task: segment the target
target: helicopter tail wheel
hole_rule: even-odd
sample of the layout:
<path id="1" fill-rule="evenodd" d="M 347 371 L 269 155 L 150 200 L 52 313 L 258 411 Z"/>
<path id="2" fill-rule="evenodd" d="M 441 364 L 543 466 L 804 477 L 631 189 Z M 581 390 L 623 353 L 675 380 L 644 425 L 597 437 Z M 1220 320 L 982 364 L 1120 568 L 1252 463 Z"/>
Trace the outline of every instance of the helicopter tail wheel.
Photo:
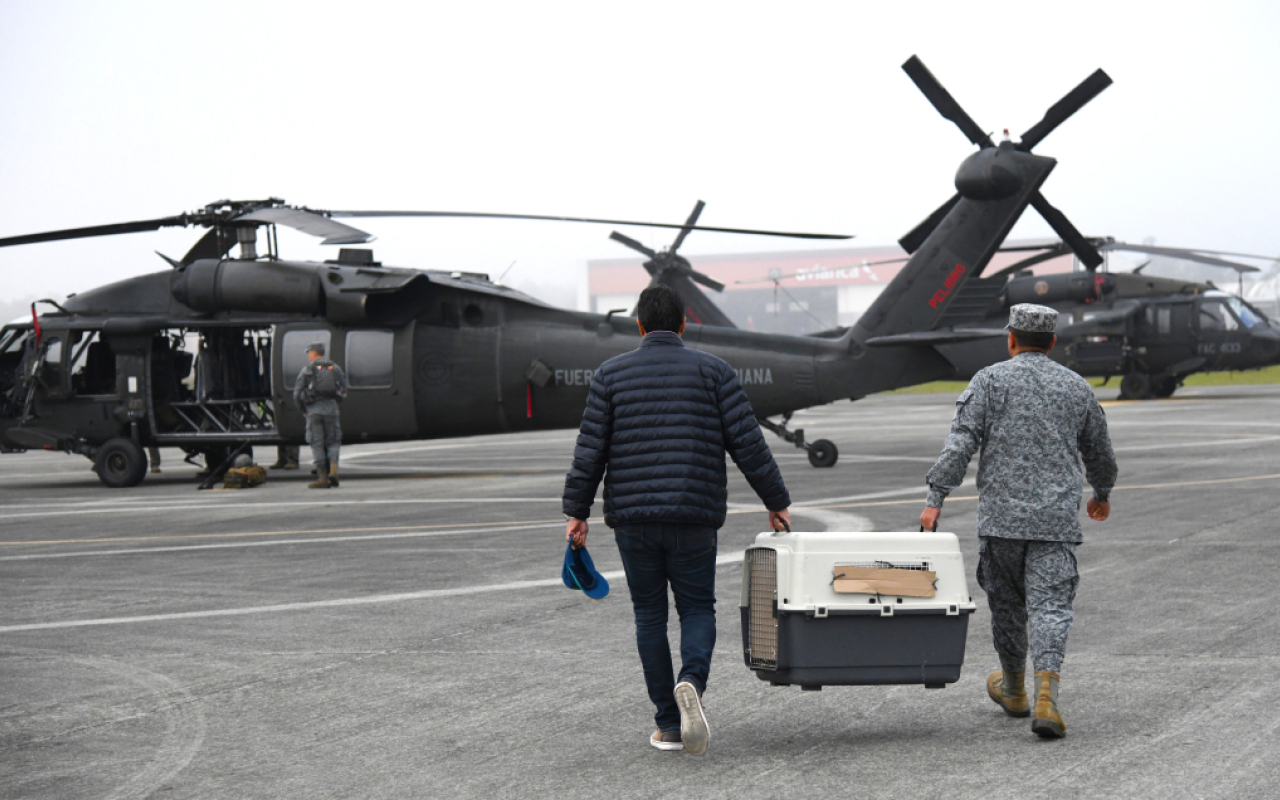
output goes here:
<path id="1" fill-rule="evenodd" d="M 96 455 L 94 468 L 103 484 L 113 488 L 123 488 L 137 486 L 145 476 L 147 468 L 147 459 L 142 447 L 131 438 L 117 437 L 106 442 Z"/>
<path id="2" fill-rule="evenodd" d="M 816 468 L 828 468 L 834 466 L 838 458 L 838 449 L 831 440 L 821 439 L 808 444 L 808 457 L 812 466 Z"/>
<path id="3" fill-rule="evenodd" d="M 1146 373 L 1132 372 L 1122 378 L 1120 389 L 1120 398 L 1129 400 L 1140 399 L 1147 399 L 1153 396 L 1152 392 L 1151 379 Z"/>

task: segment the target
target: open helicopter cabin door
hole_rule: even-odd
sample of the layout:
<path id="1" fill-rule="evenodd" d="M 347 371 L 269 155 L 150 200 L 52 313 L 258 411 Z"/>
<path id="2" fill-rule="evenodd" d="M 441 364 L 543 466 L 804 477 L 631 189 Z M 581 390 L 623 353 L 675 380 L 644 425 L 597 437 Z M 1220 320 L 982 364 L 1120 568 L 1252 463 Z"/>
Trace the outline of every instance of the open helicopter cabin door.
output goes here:
<path id="1" fill-rule="evenodd" d="M 313 342 L 325 343 L 326 358 L 341 366 L 347 375 L 349 384 L 347 397 L 340 407 L 344 442 L 388 440 L 414 436 L 418 434 L 413 391 L 413 323 L 393 329 L 368 328 L 356 329 L 337 328 L 321 322 L 304 322 L 276 326 L 273 360 L 273 395 L 279 432 L 286 438 L 298 440 L 306 434 L 304 416 L 292 398 L 299 372 L 308 361 L 306 349 Z"/>

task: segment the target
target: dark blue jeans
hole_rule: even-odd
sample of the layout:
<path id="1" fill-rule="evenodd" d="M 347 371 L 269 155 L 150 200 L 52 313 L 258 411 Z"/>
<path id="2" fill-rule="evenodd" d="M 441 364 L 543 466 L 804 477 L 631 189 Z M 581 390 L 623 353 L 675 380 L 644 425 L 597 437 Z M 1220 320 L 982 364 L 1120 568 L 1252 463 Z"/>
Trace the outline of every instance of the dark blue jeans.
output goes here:
<path id="1" fill-rule="evenodd" d="M 705 690 L 716 636 L 715 607 L 715 566 L 717 547 L 717 530 L 709 527 L 671 523 L 653 523 L 617 528 L 615 532 L 635 612 L 637 644 L 649 695 L 656 708 L 655 721 L 661 731 L 677 731 L 680 727 L 680 715 L 673 693 L 676 682 L 667 635 L 668 605 L 667 585 L 671 587 L 681 627 L 681 667 L 678 680 L 691 682 L 700 693 Z"/>

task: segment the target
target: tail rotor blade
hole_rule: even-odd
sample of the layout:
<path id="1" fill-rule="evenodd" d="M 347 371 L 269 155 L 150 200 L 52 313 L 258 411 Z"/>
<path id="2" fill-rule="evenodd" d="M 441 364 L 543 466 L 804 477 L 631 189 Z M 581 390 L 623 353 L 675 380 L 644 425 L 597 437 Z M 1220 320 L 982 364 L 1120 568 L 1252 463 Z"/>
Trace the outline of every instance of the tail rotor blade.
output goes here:
<path id="1" fill-rule="evenodd" d="M 1029 151 L 1064 121 L 1112 84 L 1112 80 L 1102 69 L 1098 69 L 1070 92 L 1047 110 L 1043 118 L 1023 134 L 1017 148 L 1022 151 Z"/>
<path id="2" fill-rule="evenodd" d="M 717 292 L 722 292 L 725 288 L 725 284 L 715 280 L 704 274 L 695 270 L 688 269 L 688 277 L 694 281 Z"/>
<path id="3" fill-rule="evenodd" d="M 972 143 L 981 147 L 993 147 L 994 144 L 986 132 L 982 130 L 932 74 L 918 57 L 914 55 L 902 65 L 903 69 L 944 118 L 948 119 L 955 123 Z"/>
<path id="4" fill-rule="evenodd" d="M 610 234 L 610 239 L 617 241 L 628 247 L 641 253 L 652 259 L 657 258 L 658 254 L 656 252 L 637 241 L 618 232 L 615 231 Z"/>
<path id="5" fill-rule="evenodd" d="M 952 209 L 956 206 L 961 199 L 961 195 L 957 193 L 911 231 L 899 240 L 900 245 L 907 253 L 913 253 L 918 249 Z"/>
<path id="6" fill-rule="evenodd" d="M 704 201 L 698 200 L 692 212 L 686 222 L 685 227 L 681 229 L 668 252 L 675 253 L 681 245 L 685 238 L 695 225 L 705 205 Z"/>
<path id="7" fill-rule="evenodd" d="M 1103 263 L 1103 258 L 1092 242 L 1084 237 L 1060 211 L 1048 203 L 1048 202 L 1038 190 L 1031 198 L 1031 204 L 1089 270 L 1094 270 Z"/>

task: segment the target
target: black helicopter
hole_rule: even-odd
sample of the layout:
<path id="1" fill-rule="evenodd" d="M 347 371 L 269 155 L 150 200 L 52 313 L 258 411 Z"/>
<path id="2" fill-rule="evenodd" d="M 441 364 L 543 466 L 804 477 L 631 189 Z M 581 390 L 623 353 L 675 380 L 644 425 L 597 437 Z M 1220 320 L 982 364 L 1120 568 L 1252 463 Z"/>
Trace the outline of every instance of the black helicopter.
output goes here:
<path id="1" fill-rule="evenodd" d="M 31 322 L 0 329 L 0 443 L 7 451 L 40 448 L 84 455 L 107 486 L 135 486 L 145 474 L 144 446 L 177 446 L 228 463 L 235 447 L 301 441 L 304 418 L 286 399 L 310 341 L 328 341 L 330 357 L 346 367 L 352 388 L 342 410 L 344 437 L 350 442 L 446 437 L 577 427 L 593 371 L 602 361 L 636 346 L 640 336 L 633 319 L 557 309 L 477 275 L 384 267 L 366 250 L 346 248 L 334 262 L 298 262 L 279 259 L 274 225 L 286 224 L 338 244 L 364 243 L 369 236 L 336 219 L 383 216 L 462 217 L 454 212 L 340 212 L 291 207 L 274 200 L 241 203 L 221 202 L 193 214 L 2 239 L 1 246 L 201 224 L 210 229 L 181 261 L 168 259 L 173 269 L 133 278 L 76 295 Z M 956 173 L 957 196 L 910 233 L 914 255 L 857 326 L 806 336 L 764 334 L 697 324 L 686 327 L 685 342 L 722 357 L 735 367 L 764 426 L 806 451 L 814 467 L 836 464 L 837 446 L 785 428 L 792 411 L 946 377 L 955 371 L 938 347 L 999 334 L 996 330 L 938 328 L 968 280 L 978 277 L 1027 205 L 1035 207 L 1084 262 L 1102 261 L 1096 250 L 1038 191 L 1056 162 L 1028 151 L 1111 82 L 1100 69 L 1053 107 L 1017 146 L 991 143 L 915 56 L 903 67 L 934 104 L 982 147 Z M 257 228 L 267 228 L 267 253 L 257 254 Z M 685 224 L 662 227 L 736 231 Z M 226 257 L 238 243 L 240 258 Z"/>
<path id="2" fill-rule="evenodd" d="M 1080 271 L 1037 276 L 1029 270 L 1032 265 L 1071 253 L 1061 242 L 1001 247 L 1001 251 L 1041 251 L 962 287 L 945 323 L 987 329 L 1005 326 L 1011 305 L 1036 302 L 1059 310 L 1059 344 L 1050 355 L 1086 377 L 1120 378 L 1120 399 L 1169 398 L 1189 375 L 1199 372 L 1258 369 L 1280 363 L 1280 325 L 1241 298 L 1221 291 L 1214 284 L 1141 274 L 1146 263 L 1132 272 Z M 1271 258 L 1266 256 L 1212 250 L 1132 245 L 1109 238 L 1090 239 L 1100 252 L 1133 251 L 1231 269 L 1242 275 L 1259 269 L 1220 257 Z M 939 345 L 939 350 L 955 367 L 954 379 L 970 379 L 979 369 L 1007 358 L 1004 341 L 975 339 L 969 342 Z M 653 281 L 665 283 L 680 291 L 690 312 L 709 317 L 720 310 L 699 288 L 660 272 Z M 896 263 L 907 259 L 892 257 L 867 264 Z M 769 278 L 777 285 L 790 275 L 778 274 Z"/>
<path id="3" fill-rule="evenodd" d="M 1211 283 L 1194 282 L 1134 272 L 1076 272 L 1036 276 L 1025 270 L 1030 265 L 1068 252 L 1060 243 L 1043 248 L 1044 252 L 1004 268 L 1008 281 L 970 324 L 986 327 L 1005 323 L 1010 305 L 1026 302 L 1044 304 L 1059 309 L 1059 344 L 1050 355 L 1086 377 L 1120 377 L 1120 399 L 1168 398 L 1192 373 L 1257 369 L 1280 363 L 1280 325 L 1239 297 L 1220 290 Z M 1236 270 L 1241 275 L 1258 269 L 1219 257 L 1223 255 L 1265 258 L 1246 254 L 1129 244 L 1097 238 L 1093 241 L 1102 252 L 1126 250 L 1183 259 Z M 941 348 L 957 367 L 957 377 L 968 378 L 979 369 L 1006 356 L 993 342 L 975 342 L 963 348 Z"/>

